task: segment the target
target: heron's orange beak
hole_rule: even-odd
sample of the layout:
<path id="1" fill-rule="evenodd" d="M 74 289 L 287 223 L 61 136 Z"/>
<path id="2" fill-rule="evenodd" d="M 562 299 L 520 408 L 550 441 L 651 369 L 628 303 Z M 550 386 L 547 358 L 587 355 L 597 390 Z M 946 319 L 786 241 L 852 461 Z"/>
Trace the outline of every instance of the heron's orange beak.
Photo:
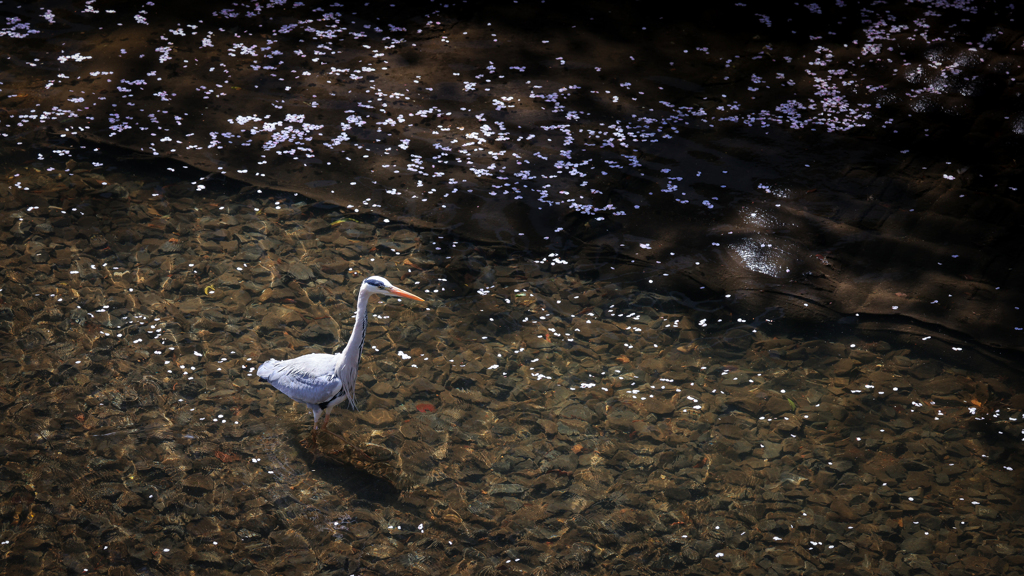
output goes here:
<path id="1" fill-rule="evenodd" d="M 423 299 L 409 292 L 396 287 L 392 287 L 389 291 L 391 295 L 401 297 L 412 299 L 418 301 L 424 301 Z"/>

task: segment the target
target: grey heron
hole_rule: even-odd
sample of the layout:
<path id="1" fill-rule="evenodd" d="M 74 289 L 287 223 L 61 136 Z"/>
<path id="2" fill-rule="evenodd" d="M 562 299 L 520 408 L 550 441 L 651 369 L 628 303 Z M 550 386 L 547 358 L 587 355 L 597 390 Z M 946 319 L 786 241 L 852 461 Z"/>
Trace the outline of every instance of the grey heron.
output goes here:
<path id="1" fill-rule="evenodd" d="M 349 340 L 342 352 L 336 354 L 314 353 L 283 361 L 272 359 L 265 362 L 259 367 L 257 374 L 260 379 L 266 381 L 293 400 L 303 403 L 313 412 L 314 420 L 313 437 L 326 425 L 332 410 L 338 404 L 347 399 L 351 409 L 356 410 L 355 386 L 358 364 L 364 342 L 367 323 L 367 306 L 370 295 L 396 296 L 421 301 L 425 301 L 416 295 L 396 287 L 383 277 L 372 276 L 363 280 L 358 294 L 355 321 Z"/>

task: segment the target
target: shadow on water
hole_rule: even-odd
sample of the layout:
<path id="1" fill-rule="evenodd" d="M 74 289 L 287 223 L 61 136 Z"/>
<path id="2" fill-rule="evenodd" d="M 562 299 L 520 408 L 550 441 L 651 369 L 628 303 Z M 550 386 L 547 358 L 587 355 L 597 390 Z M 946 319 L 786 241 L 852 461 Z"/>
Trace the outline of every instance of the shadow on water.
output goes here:
<path id="1" fill-rule="evenodd" d="M 335 462 L 328 458 L 322 456 L 318 457 L 307 453 L 305 458 L 306 464 L 310 469 L 312 474 L 327 484 L 334 485 L 361 500 L 372 506 L 394 506 L 400 501 L 401 491 L 389 482 L 379 477 L 370 474 L 356 467 Z"/>

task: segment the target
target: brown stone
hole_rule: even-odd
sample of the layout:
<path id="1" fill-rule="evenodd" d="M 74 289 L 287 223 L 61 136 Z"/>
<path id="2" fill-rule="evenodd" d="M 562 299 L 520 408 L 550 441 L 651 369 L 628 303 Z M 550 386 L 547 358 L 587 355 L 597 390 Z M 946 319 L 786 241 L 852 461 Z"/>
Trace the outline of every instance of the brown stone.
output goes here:
<path id="1" fill-rule="evenodd" d="M 364 422 L 372 426 L 378 427 L 393 423 L 397 419 L 393 411 L 380 408 L 377 408 L 372 410 L 358 412 L 358 418 Z"/>
<path id="2" fill-rule="evenodd" d="M 303 323 L 303 318 L 301 314 L 293 308 L 286 306 L 272 306 L 263 317 L 260 322 L 261 329 L 270 330 L 276 330 L 288 325 L 295 325 Z"/>
<path id="3" fill-rule="evenodd" d="M 185 477 L 182 481 L 182 486 L 201 492 L 208 492 L 213 490 L 215 486 L 214 480 L 207 474 L 196 473 Z"/>

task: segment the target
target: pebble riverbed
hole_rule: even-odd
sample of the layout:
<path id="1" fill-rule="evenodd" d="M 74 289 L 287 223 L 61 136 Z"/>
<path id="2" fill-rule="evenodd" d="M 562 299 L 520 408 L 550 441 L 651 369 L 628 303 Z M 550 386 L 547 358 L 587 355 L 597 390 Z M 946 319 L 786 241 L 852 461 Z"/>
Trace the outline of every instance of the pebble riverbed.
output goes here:
<path id="1" fill-rule="evenodd" d="M 213 185 L 198 196 L 190 186 L 83 169 L 35 173 L 32 193 L 7 190 L 0 196 L 3 282 L 0 322 L 4 386 L 0 475 L 0 537 L 7 573 L 277 573 L 662 573 L 745 574 L 811 572 L 930 574 L 1015 573 L 1022 562 L 1019 476 L 1023 399 L 1006 376 L 973 373 L 880 341 L 812 339 L 779 332 L 770 319 L 737 319 L 722 308 L 704 310 L 674 297 L 592 278 L 585 258 L 556 262 L 508 249 L 315 205 L 298 197 Z M 337 410 L 316 448 L 304 448 L 312 416 L 253 374 L 260 361 L 340 348 L 348 334 L 358 284 L 374 273 L 426 298 L 426 303 L 380 301 L 373 306 L 357 391 L 361 411 Z"/>

